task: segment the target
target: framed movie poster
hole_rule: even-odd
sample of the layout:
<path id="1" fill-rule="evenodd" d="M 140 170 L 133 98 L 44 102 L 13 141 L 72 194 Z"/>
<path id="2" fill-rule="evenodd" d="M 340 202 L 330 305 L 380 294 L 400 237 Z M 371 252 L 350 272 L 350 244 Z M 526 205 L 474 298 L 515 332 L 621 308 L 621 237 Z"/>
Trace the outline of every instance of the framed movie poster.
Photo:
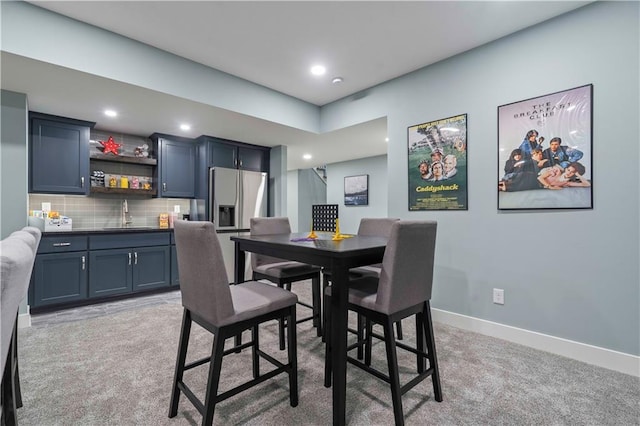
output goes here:
<path id="1" fill-rule="evenodd" d="M 409 211 L 428 210 L 467 210 L 468 201 L 467 190 L 467 113 L 408 127 L 408 182 L 409 188 L 408 204 Z"/>
<path id="2" fill-rule="evenodd" d="M 368 175 L 361 175 L 357 176 L 348 176 L 344 178 L 344 202 L 346 207 L 347 206 L 368 205 Z"/>
<path id="3" fill-rule="evenodd" d="M 593 209 L 592 184 L 592 106 L 593 85 L 579 87 L 501 106 L 498 107 L 498 209 L 504 210 L 519 209 Z"/>

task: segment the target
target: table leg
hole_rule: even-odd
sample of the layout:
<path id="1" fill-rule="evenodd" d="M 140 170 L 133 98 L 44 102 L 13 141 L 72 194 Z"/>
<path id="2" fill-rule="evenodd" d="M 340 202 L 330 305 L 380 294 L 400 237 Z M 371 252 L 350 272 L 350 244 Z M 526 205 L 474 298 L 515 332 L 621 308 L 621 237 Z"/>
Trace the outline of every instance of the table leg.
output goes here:
<path id="1" fill-rule="evenodd" d="M 346 351 L 347 345 L 348 295 L 348 268 L 336 264 L 331 270 L 332 274 L 331 320 L 332 328 L 331 332 L 332 340 L 332 355 L 333 379 L 332 383 L 333 399 L 333 425 L 344 425 L 346 420 L 346 373 L 347 355 Z"/>
<path id="2" fill-rule="evenodd" d="M 235 241 L 234 256 L 234 284 L 239 284 L 245 281 L 244 273 L 245 271 L 245 252 L 239 248 L 239 244 Z"/>
<path id="3" fill-rule="evenodd" d="M 246 256 L 244 251 L 240 249 L 238 242 L 235 242 L 234 255 L 234 284 L 239 284 L 245 281 L 244 273 L 245 271 L 245 260 Z M 242 343 L 242 333 L 240 333 L 235 336 L 235 345 L 239 347 Z M 236 350 L 235 353 L 240 353 L 240 350 Z"/>

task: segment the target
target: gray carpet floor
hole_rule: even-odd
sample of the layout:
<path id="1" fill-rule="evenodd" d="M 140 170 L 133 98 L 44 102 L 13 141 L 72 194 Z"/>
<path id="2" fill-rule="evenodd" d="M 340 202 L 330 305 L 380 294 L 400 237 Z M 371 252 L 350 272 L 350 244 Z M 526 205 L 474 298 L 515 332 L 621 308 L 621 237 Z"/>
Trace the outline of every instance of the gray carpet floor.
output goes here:
<path id="1" fill-rule="evenodd" d="M 167 416 L 182 310 L 177 301 L 107 313 L 92 318 L 21 329 L 19 340 L 20 370 L 24 407 L 17 411 L 20 425 L 200 425 L 201 417 L 184 396 L 180 400 L 178 416 L 170 420 Z M 508 342 L 436 323 L 435 333 L 444 399 L 440 404 L 434 400 L 431 380 L 426 380 L 403 396 L 405 423 L 412 425 L 640 425 L 640 379 Z M 281 375 L 219 404 L 214 419 L 215 425 L 331 425 L 331 390 L 323 387 L 324 346 L 307 321 L 298 325 L 299 405 L 293 409 L 289 404 L 287 378 Z M 389 425 L 394 423 L 389 387 L 378 379 L 350 365 L 347 374 L 347 423 L 351 425 Z M 249 351 L 224 357 L 220 391 L 228 389 L 251 375 Z M 194 325 L 188 359 L 194 360 L 209 354 L 212 339 L 207 332 Z M 283 361 L 286 353 L 277 350 L 277 326 L 273 323 L 261 326 L 261 347 Z M 185 376 L 203 400 L 207 365 L 189 371 Z M 413 356 L 400 351 L 401 383 L 407 382 L 415 363 Z M 374 365 L 385 370 L 384 344 L 377 343 L 373 353 Z M 415 333 L 413 320 L 403 322 L 406 341 L 412 341 Z M 262 371 L 267 371 L 270 365 L 265 363 Z M 303 287 L 294 285 L 294 292 Z"/>

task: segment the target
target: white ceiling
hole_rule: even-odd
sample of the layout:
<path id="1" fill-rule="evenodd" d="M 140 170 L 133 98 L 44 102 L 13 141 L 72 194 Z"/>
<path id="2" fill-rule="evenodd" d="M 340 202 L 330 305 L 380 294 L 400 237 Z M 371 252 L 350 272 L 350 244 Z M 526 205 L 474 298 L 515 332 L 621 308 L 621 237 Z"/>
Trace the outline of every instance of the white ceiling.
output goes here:
<path id="1" fill-rule="evenodd" d="M 590 1 L 423 1 L 417 2 L 345 1 L 226 1 L 29 1 L 36 5 L 125 36 L 320 106 L 489 42 L 582 6 Z M 288 170 L 303 168 L 386 153 L 386 119 L 381 119 L 328 134 L 317 135 L 152 91 L 9 54 L 2 52 L 2 88 L 27 93 L 30 109 L 98 122 L 96 128 L 145 136 L 155 132 L 175 134 L 175 111 L 190 112 L 200 127 L 192 129 L 192 137 L 204 134 L 269 146 L 288 145 Z M 107 122 L 96 102 L 106 93 L 122 94 L 122 110 L 128 110 L 127 118 Z M 317 62 L 327 66 L 327 74 L 320 78 L 310 75 L 309 68 Z M 303 152 L 310 152 L 315 157 L 309 162 L 300 159 Z M 334 76 L 343 76 L 344 82 L 336 85 L 330 82 Z M 92 110 L 96 116 L 86 116 Z"/>

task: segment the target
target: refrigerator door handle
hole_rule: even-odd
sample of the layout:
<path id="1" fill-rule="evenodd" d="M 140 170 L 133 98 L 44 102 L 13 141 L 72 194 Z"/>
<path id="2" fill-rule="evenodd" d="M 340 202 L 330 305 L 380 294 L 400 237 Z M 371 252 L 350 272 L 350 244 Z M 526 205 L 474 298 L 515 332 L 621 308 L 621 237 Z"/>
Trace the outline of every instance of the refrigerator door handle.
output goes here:
<path id="1" fill-rule="evenodd" d="M 236 228 L 242 228 L 244 224 L 242 222 L 242 218 L 244 218 L 244 179 L 243 173 L 240 169 L 238 172 L 237 183 L 238 187 L 236 203 L 236 216 L 235 218 Z"/>

